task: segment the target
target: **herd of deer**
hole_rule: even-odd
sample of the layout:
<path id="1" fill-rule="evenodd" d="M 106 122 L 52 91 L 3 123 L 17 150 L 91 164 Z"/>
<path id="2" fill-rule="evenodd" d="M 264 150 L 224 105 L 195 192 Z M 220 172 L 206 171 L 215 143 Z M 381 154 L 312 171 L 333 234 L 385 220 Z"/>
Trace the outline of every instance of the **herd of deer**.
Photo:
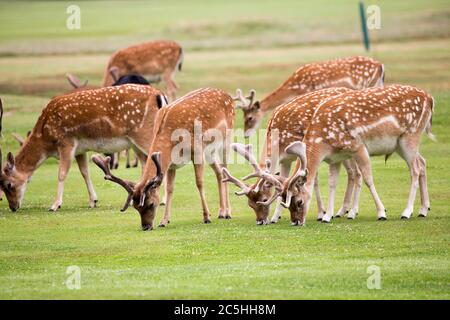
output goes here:
<path id="1" fill-rule="evenodd" d="M 314 189 L 317 198 L 318 220 L 328 222 L 333 218 L 336 187 L 341 163 L 347 171 L 348 179 L 343 205 L 335 214 L 353 219 L 357 216 L 362 180 L 368 187 L 375 202 L 378 220 L 386 220 L 386 210 L 375 189 L 369 156 L 399 154 L 406 162 L 410 170 L 411 183 L 407 205 L 400 217 L 411 218 L 416 192 L 420 187 L 421 205 L 419 216 L 425 217 L 430 208 L 426 177 L 426 164 L 419 152 L 421 134 L 425 132 L 432 139 L 431 128 L 434 100 L 429 94 L 412 86 L 400 85 L 384 85 L 384 67 L 380 62 L 362 56 L 308 64 L 301 67 L 276 89 L 260 101 L 254 101 L 255 90 L 245 97 L 239 88 L 234 97 L 219 89 L 201 88 L 175 100 L 177 86 L 173 79 L 174 74 L 182 68 L 183 51 L 177 43 L 170 41 L 155 41 L 129 47 L 113 54 L 107 66 L 102 87 L 89 86 L 72 75 L 67 76 L 74 89 L 68 93 L 53 98 L 43 110 L 35 126 L 24 140 L 16 157 L 9 151 L 3 168 L 0 175 L 0 188 L 4 193 L 13 212 L 20 208 L 28 182 L 36 169 L 49 157 L 59 158 L 58 190 L 51 211 L 57 211 L 62 203 L 65 180 L 74 157 L 88 189 L 90 207 L 96 207 L 97 198 L 88 170 L 88 151 L 111 154 L 132 148 L 143 166 L 139 182 L 126 181 L 112 174 L 110 170 L 116 167 L 111 156 L 93 155 L 92 160 L 105 173 L 105 178 L 122 186 L 128 195 L 122 211 L 131 205 L 140 213 L 142 229 L 151 231 L 157 209 L 160 205 L 159 190 L 165 180 L 164 214 L 159 226 L 164 227 L 170 222 L 170 210 L 177 167 L 193 161 L 196 185 L 200 193 L 204 223 L 211 222 L 203 184 L 204 165 L 209 164 L 216 175 L 220 197 L 219 218 L 231 219 L 228 183 L 234 183 L 240 190 L 235 194 L 247 196 L 250 207 L 255 211 L 257 224 L 268 224 L 270 205 L 276 201 L 276 208 L 271 223 L 278 222 L 283 207 L 289 209 L 291 224 L 304 225 Z M 267 126 L 266 139 L 259 163 L 252 152 L 252 146 L 231 142 L 236 108 L 243 109 L 245 136 L 253 135 L 267 112 L 274 110 Z M 242 179 L 235 178 L 226 167 L 230 148 L 251 163 L 254 172 Z M 321 199 L 317 175 L 321 161 L 329 163 L 329 199 L 326 209 Z M 164 80 L 170 101 L 162 91 L 151 86 L 148 81 Z M 178 148 L 181 140 L 187 141 L 191 148 Z M 296 160 L 295 171 L 290 175 L 291 165 Z M 250 178 L 257 178 L 253 184 L 245 184 Z M 0 100 L 0 121 L 3 110 Z"/>

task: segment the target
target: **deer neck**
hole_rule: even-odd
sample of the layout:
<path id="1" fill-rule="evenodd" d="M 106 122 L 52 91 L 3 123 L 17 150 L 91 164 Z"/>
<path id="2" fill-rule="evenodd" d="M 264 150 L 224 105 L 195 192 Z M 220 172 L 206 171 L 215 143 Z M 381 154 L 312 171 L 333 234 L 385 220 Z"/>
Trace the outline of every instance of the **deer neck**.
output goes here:
<path id="1" fill-rule="evenodd" d="M 306 157 L 307 161 L 307 166 L 308 173 L 305 186 L 311 196 L 313 189 L 314 181 L 319 169 L 321 163 L 325 157 L 324 152 L 324 147 L 316 143 L 312 143 L 307 145 Z"/>
<path id="2" fill-rule="evenodd" d="M 295 91 L 294 91 L 287 89 L 282 86 L 278 88 L 263 99 L 260 102 L 261 111 L 263 112 L 267 112 L 274 109 L 280 105 L 287 102 L 296 96 L 303 93 Z"/>
<path id="3" fill-rule="evenodd" d="M 37 139 L 32 133 L 20 149 L 18 153 L 15 158 L 15 162 L 16 170 L 30 178 L 33 173 L 48 157 L 48 155 L 44 148 L 42 140 L 38 138 Z"/>

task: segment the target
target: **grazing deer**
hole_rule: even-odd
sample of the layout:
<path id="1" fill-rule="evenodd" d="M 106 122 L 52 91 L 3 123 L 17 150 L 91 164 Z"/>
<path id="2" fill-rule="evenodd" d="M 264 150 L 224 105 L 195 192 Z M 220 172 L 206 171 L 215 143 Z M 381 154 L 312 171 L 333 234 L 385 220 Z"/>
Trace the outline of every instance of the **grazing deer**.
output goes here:
<path id="1" fill-rule="evenodd" d="M 244 178 L 258 177 L 256 183 L 250 186 L 231 175 L 227 169 L 223 169 L 227 182 L 231 182 L 243 190 L 236 194 L 247 196 L 249 206 L 255 210 L 257 225 L 267 224 L 270 205 L 272 200 L 272 187 L 282 188 L 282 184 L 289 176 L 292 162 L 296 160 L 296 157 L 283 151 L 292 143 L 302 139 L 316 109 L 325 101 L 341 94 L 352 90 L 345 88 L 330 88 L 312 92 L 298 97 L 276 109 L 269 121 L 266 134 L 266 138 L 259 165 L 252 154 L 250 146 L 244 146 L 237 144 L 232 144 L 232 149 L 247 159 L 253 166 L 255 173 Z M 349 212 L 357 212 L 359 193 L 361 183 L 357 168 L 351 159 L 343 161 L 348 174 L 348 183 L 343 206 L 339 211 L 341 216 L 350 210 L 351 196 L 355 190 L 354 205 Z M 318 214 L 317 220 L 321 220 L 326 211 L 321 200 L 317 174 L 314 183 L 314 188 L 317 200 Z M 280 217 L 281 205 L 277 202 L 277 208 L 270 222 L 277 223 Z M 281 176 L 274 176 L 275 167 L 266 167 L 273 162 L 281 165 Z M 266 173 L 266 179 L 271 177 L 278 182 L 264 181 L 261 173 Z M 242 94 L 238 89 L 236 99 L 243 100 Z"/>
<path id="2" fill-rule="evenodd" d="M 392 85 L 382 88 L 373 88 L 345 93 L 323 103 L 314 115 L 302 142 L 296 141 L 286 148 L 285 152 L 298 157 L 296 172 L 284 185 L 283 191 L 279 193 L 285 201 L 281 204 L 290 210 L 292 224 L 303 225 L 309 208 L 313 181 L 321 161 L 330 162 L 330 188 L 335 188 L 339 170 L 339 164 L 343 159 L 354 158 L 374 199 L 379 220 L 386 220 L 385 208 L 378 195 L 373 182 L 370 160 L 370 155 L 383 155 L 387 157 L 396 152 L 405 160 L 409 167 L 411 178 L 411 185 L 407 205 L 400 218 L 407 219 L 411 217 L 417 189 L 420 185 L 421 201 L 422 205 L 418 216 L 426 217 L 430 207 L 427 185 L 425 160 L 419 153 L 420 136 L 424 131 L 432 139 L 431 127 L 434 99 L 427 93 L 411 86 Z M 321 221 L 328 222 L 334 214 L 332 205 Z M 334 197 L 334 189 L 329 196 Z"/>
<path id="3" fill-rule="evenodd" d="M 43 111 L 31 133 L 25 140 L 16 157 L 8 153 L 7 162 L 0 176 L 0 187 L 4 192 L 8 200 L 10 209 L 14 212 L 20 208 L 27 184 L 35 170 L 49 157 L 55 157 L 59 159 L 58 187 L 56 200 L 49 210 L 54 211 L 59 209 L 62 203 L 64 182 L 74 157 L 77 161 L 81 173 L 85 181 L 89 194 L 89 207 L 95 207 L 98 200 L 89 176 L 86 152 L 90 151 L 105 152 L 115 152 L 132 146 L 144 164 L 153 133 L 153 122 L 158 109 L 166 104 L 167 100 L 160 90 L 147 86 L 142 86 L 130 84 L 116 87 L 110 87 L 93 90 L 77 92 L 60 96 L 52 99 Z"/>
<path id="4" fill-rule="evenodd" d="M 176 91 L 178 87 L 173 78 L 177 71 L 181 71 L 183 60 L 183 50 L 177 42 L 161 40 L 148 42 L 135 45 L 116 51 L 111 57 L 106 68 L 102 86 L 111 86 L 114 82 L 113 73 L 117 78 L 123 75 L 134 73 L 155 78 L 161 77 L 165 82 L 167 92 L 171 100 L 175 100 Z"/>
<path id="5" fill-rule="evenodd" d="M 355 57 L 338 59 L 322 62 L 311 63 L 300 67 L 280 86 L 260 101 L 253 102 L 255 94 L 253 89 L 248 97 L 249 101 L 237 107 L 243 109 L 244 119 L 244 129 L 246 137 L 250 136 L 257 129 L 265 114 L 276 107 L 289 101 L 295 97 L 313 91 L 333 87 L 344 87 L 357 90 L 375 86 L 383 86 L 384 80 L 384 65 L 377 61 L 366 57 L 359 56 Z"/>
<path id="6" fill-rule="evenodd" d="M 222 180 L 221 168 L 226 166 L 226 160 L 231 131 L 234 123 L 234 107 L 232 98 L 226 93 L 218 89 L 205 88 L 196 90 L 162 108 L 158 113 L 155 121 L 154 138 L 149 149 L 151 156 L 147 161 L 142 177 L 138 183 L 129 182 L 112 175 L 108 169 L 109 158 L 104 159 L 100 156 L 94 156 L 93 161 L 105 172 L 105 178 L 121 185 L 129 193 L 123 211 L 129 206 L 131 199 L 135 209 L 140 213 L 142 230 L 152 230 L 156 211 L 159 203 L 159 189 L 164 176 L 166 176 L 166 204 L 163 218 L 159 226 L 164 228 L 170 221 L 170 210 L 176 169 L 193 160 L 197 188 L 200 194 L 203 211 L 203 223 L 210 223 L 210 214 L 205 197 L 203 184 L 204 154 L 215 173 L 219 189 L 220 203 L 219 218 L 231 218 L 231 210 L 228 197 L 228 187 Z M 222 154 L 219 158 L 214 154 L 215 150 Z"/>

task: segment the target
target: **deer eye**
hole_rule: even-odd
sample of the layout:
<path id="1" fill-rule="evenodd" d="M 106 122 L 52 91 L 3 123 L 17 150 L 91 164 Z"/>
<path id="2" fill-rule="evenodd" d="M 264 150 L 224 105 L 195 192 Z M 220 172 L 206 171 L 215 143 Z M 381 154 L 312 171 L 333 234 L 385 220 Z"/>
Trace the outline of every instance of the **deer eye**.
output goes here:
<path id="1" fill-rule="evenodd" d="M 252 121 L 253 119 L 253 117 L 251 116 L 247 118 L 248 121 Z"/>
<path id="2" fill-rule="evenodd" d="M 7 182 L 6 184 L 6 188 L 9 190 L 12 190 L 14 186 L 11 182 Z"/>
<path id="3" fill-rule="evenodd" d="M 303 205 L 303 199 L 302 199 L 298 201 L 297 202 L 297 206 L 299 207 Z"/>

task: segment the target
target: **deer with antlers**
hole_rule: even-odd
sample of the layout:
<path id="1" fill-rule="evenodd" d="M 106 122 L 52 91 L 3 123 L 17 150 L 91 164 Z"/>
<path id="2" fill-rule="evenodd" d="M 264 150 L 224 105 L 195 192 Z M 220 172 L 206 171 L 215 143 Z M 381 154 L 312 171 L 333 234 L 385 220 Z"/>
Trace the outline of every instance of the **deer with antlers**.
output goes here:
<path id="1" fill-rule="evenodd" d="M 147 160 L 143 174 L 139 182 L 135 183 L 123 180 L 111 174 L 108 168 L 109 158 L 105 159 L 98 155 L 93 157 L 93 161 L 103 170 L 106 179 L 121 185 L 129 195 L 122 210 L 125 210 L 132 203 L 135 209 L 140 213 L 142 230 L 152 230 L 157 207 L 159 203 L 159 189 L 164 176 L 166 176 L 166 205 L 164 209 L 164 215 L 159 225 L 164 228 L 170 221 L 170 212 L 176 169 L 193 160 L 196 184 L 200 194 L 203 212 L 203 223 L 210 223 L 210 212 L 205 198 L 203 182 L 204 160 L 205 158 L 215 173 L 219 190 L 220 201 L 219 218 L 231 218 L 231 211 L 226 183 L 222 182 L 221 168 L 226 167 L 227 151 L 231 133 L 234 123 L 234 107 L 232 98 L 222 90 L 210 88 L 196 90 L 160 109 L 155 120 L 154 136 L 149 151 L 151 157 Z"/>
<path id="2" fill-rule="evenodd" d="M 350 89 L 359 90 L 370 87 L 377 86 L 383 86 L 384 80 L 384 65 L 373 59 L 360 56 L 338 59 L 322 62 L 311 63 L 302 66 L 298 69 L 280 86 L 260 101 L 253 102 L 256 92 L 252 90 L 246 101 L 237 107 L 243 109 L 244 121 L 244 129 L 246 137 L 250 136 L 258 127 L 263 118 L 266 113 L 287 102 L 297 96 L 313 91 L 333 87 L 345 87 Z"/>
<path id="3" fill-rule="evenodd" d="M 152 137 L 154 119 L 158 110 L 168 102 L 162 91 L 151 87 L 130 84 L 121 86 L 82 91 L 53 98 L 42 112 L 35 126 L 15 157 L 8 152 L 7 162 L 0 176 L 0 187 L 6 195 L 11 210 L 15 211 L 20 208 L 27 184 L 35 170 L 49 157 L 59 158 L 58 188 L 56 200 L 50 208 L 51 212 L 60 209 L 63 198 L 64 183 L 73 159 L 75 157 L 89 193 L 89 207 L 95 207 L 98 200 L 89 176 L 86 152 L 90 151 L 105 152 L 115 152 L 131 146 L 144 164 L 146 160 L 146 156 Z"/>
<path id="4" fill-rule="evenodd" d="M 103 81 L 103 86 L 111 86 L 114 82 L 114 76 L 118 78 L 121 76 L 134 73 L 158 79 L 161 77 L 164 81 L 166 85 L 166 90 L 171 100 L 175 100 L 176 94 L 178 87 L 173 78 L 177 71 L 181 71 L 183 60 L 183 51 L 179 44 L 173 41 L 159 40 L 138 44 L 116 51 L 111 57 L 107 65 Z"/>
<path id="5" fill-rule="evenodd" d="M 383 88 L 373 88 L 345 93 L 323 103 L 316 111 L 302 141 L 294 142 L 286 148 L 285 152 L 298 158 L 295 174 L 284 183 L 282 190 L 277 189 L 277 195 L 283 199 L 282 205 L 290 210 L 292 224 L 303 225 L 310 205 L 313 181 L 321 161 L 330 162 L 330 185 L 335 189 L 340 163 L 343 159 L 354 158 L 375 202 L 378 220 L 386 220 L 386 211 L 376 191 L 373 180 L 370 161 L 370 155 L 383 155 L 387 157 L 396 152 L 405 160 L 409 168 L 411 179 L 411 185 L 407 205 L 401 215 L 402 220 L 411 218 L 417 188 L 420 187 L 422 205 L 418 216 L 426 217 L 430 208 L 430 203 L 427 187 L 425 159 L 419 154 L 420 135 L 425 132 L 430 138 L 435 139 L 430 130 L 435 100 L 427 93 L 412 86 L 392 85 Z M 329 222 L 334 213 L 331 205 L 321 221 Z M 334 189 L 329 195 L 334 198 Z"/>
<path id="6" fill-rule="evenodd" d="M 259 165 L 252 153 L 250 145 L 246 146 L 233 144 L 232 149 L 247 159 L 256 171 L 243 179 L 244 181 L 252 177 L 258 177 L 256 183 L 250 186 L 231 175 L 229 171 L 224 168 L 225 181 L 233 183 L 242 190 L 236 194 L 247 196 L 249 206 L 255 211 L 258 225 L 267 224 L 270 205 L 278 194 L 272 192 L 273 187 L 281 190 L 284 182 L 289 175 L 292 162 L 296 160 L 296 157 L 283 151 L 292 143 L 302 139 L 316 109 L 327 100 L 353 90 L 345 88 L 329 88 L 302 95 L 277 108 L 270 119 L 267 127 L 266 138 Z M 343 205 L 339 211 L 337 217 L 348 213 L 352 219 L 358 213 L 358 203 L 361 184 L 361 178 L 358 168 L 352 159 L 343 161 L 348 174 L 348 182 Z M 321 220 L 326 212 L 321 199 L 317 175 L 315 176 L 314 189 L 316 195 L 318 212 L 317 220 Z M 272 224 L 278 222 L 282 208 L 280 203 L 277 203 L 277 207 L 271 220 Z M 281 175 L 273 175 L 276 167 L 270 167 L 272 163 L 281 165 Z M 242 93 L 238 91 L 237 98 L 242 98 Z M 353 192 L 355 194 L 352 207 L 351 202 Z M 267 178 L 273 177 L 271 181 Z"/>

